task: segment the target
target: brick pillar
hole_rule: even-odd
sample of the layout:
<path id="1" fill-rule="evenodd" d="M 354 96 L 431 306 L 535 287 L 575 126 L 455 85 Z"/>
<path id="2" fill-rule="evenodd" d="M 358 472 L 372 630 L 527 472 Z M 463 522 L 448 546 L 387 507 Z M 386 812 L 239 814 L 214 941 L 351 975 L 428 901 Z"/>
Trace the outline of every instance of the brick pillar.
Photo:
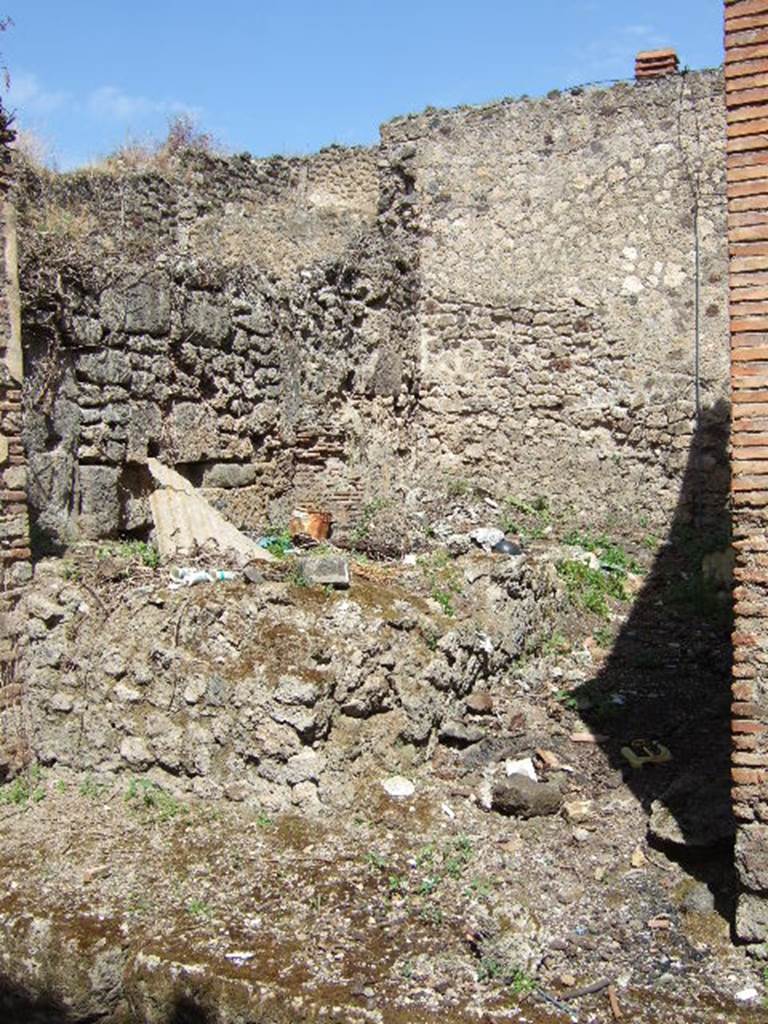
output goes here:
<path id="1" fill-rule="evenodd" d="M 768 0 L 725 0 L 725 72 L 727 119 L 727 171 L 732 371 L 732 486 L 734 541 L 736 550 L 732 734 L 732 796 L 737 825 L 736 861 L 742 888 L 737 909 L 736 933 L 743 941 L 761 943 L 768 935 Z"/>

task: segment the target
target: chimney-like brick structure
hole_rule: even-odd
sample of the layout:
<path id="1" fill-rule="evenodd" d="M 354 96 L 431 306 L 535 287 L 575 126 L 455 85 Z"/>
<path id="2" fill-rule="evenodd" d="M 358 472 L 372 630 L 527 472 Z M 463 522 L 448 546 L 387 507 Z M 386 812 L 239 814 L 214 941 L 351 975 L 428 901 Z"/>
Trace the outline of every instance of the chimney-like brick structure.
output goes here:
<path id="1" fill-rule="evenodd" d="M 734 542 L 736 550 L 732 730 L 732 797 L 737 826 L 736 860 L 742 888 L 737 907 L 736 931 L 739 938 L 750 943 L 762 943 L 768 935 L 768 0 L 725 0 L 725 75 L 727 118 L 727 172 L 732 368 L 732 486 Z"/>
<path id="2" fill-rule="evenodd" d="M 637 53 L 635 65 L 635 78 L 639 80 L 662 77 L 677 73 L 679 65 L 678 57 L 675 49 L 661 49 Z"/>

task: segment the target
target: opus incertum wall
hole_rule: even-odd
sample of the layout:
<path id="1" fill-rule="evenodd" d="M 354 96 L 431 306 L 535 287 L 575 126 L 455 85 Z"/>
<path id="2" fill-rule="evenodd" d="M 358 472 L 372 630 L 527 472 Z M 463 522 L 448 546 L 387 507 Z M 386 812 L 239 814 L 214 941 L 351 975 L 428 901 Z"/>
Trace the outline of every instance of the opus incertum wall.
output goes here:
<path id="1" fill-rule="evenodd" d="M 737 553 L 736 568 L 733 688 L 733 743 L 732 770 L 734 811 L 739 824 L 736 854 L 742 889 L 738 904 L 736 927 L 738 937 L 749 942 L 763 942 L 768 928 L 768 539 L 766 528 L 768 521 L 768 0 L 725 0 L 725 76 L 727 119 L 727 174 L 732 364 L 732 481 L 734 540 Z"/>

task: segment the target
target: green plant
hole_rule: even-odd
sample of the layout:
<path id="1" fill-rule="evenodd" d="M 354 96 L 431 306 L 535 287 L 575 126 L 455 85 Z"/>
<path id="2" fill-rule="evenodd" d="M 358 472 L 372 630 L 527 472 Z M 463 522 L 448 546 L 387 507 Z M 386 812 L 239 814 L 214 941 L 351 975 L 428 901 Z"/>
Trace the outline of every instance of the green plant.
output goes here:
<path id="1" fill-rule="evenodd" d="M 266 814 L 261 812 L 255 817 L 255 822 L 259 828 L 264 828 L 271 827 L 274 823 L 273 819 Z"/>
<path id="2" fill-rule="evenodd" d="M 443 853 L 443 865 L 446 875 L 454 879 L 460 877 L 475 854 L 471 843 L 466 836 L 459 836 Z"/>
<path id="3" fill-rule="evenodd" d="M 456 478 L 449 481 L 446 486 L 446 495 L 451 498 L 457 498 L 470 495 L 474 490 L 474 486 L 467 480 L 463 478 Z"/>
<path id="4" fill-rule="evenodd" d="M 43 773 L 39 766 L 33 765 L 17 777 L 11 782 L 0 788 L 0 804 L 22 806 L 26 805 L 28 801 L 39 802 L 46 797 L 46 791 L 42 783 Z"/>
<path id="5" fill-rule="evenodd" d="M 482 981 L 486 981 L 503 978 L 505 974 L 505 965 L 503 961 L 494 957 L 483 957 L 480 961 L 478 972 L 478 980 Z"/>
<path id="6" fill-rule="evenodd" d="M 601 569 L 594 569 L 582 562 L 574 560 L 563 560 L 557 564 L 557 570 L 564 582 L 569 599 L 573 605 L 581 609 L 590 611 L 604 619 L 608 619 L 609 611 L 607 600 L 609 596 L 619 600 L 627 599 L 620 574 L 604 573 Z"/>
<path id="7" fill-rule="evenodd" d="M 95 781 L 92 776 L 87 776 L 81 782 L 78 787 L 78 791 L 80 795 L 91 799 L 98 799 L 104 794 L 109 791 L 110 787 L 107 783 Z"/>
<path id="8" fill-rule="evenodd" d="M 139 561 L 148 568 L 158 568 L 160 561 L 159 551 L 150 543 L 135 539 L 127 539 L 122 541 L 106 543 L 98 547 L 96 553 L 98 558 L 117 557 Z"/>
<path id="9" fill-rule="evenodd" d="M 400 895 L 405 895 L 407 892 L 407 881 L 401 876 L 394 874 L 388 876 L 388 889 L 391 896 Z"/>
<path id="10" fill-rule="evenodd" d="M 529 974 L 524 970 L 516 967 L 512 972 L 508 979 L 508 983 L 514 996 L 522 996 L 532 992 L 536 985 L 534 977 Z"/>
<path id="11" fill-rule="evenodd" d="M 388 503 L 386 499 L 380 498 L 372 501 L 366 504 L 361 511 L 360 516 L 351 532 L 351 539 L 353 546 L 366 539 L 369 535 L 374 520 L 377 513 L 386 507 Z"/>
<path id="12" fill-rule="evenodd" d="M 594 638 L 597 644 L 602 648 L 606 648 L 610 646 L 613 636 L 612 630 L 607 626 L 599 626 L 594 632 Z"/>
<path id="13" fill-rule="evenodd" d="M 555 699 L 565 707 L 571 710 L 578 710 L 580 706 L 578 695 L 572 690 L 558 689 L 555 694 Z"/>
<path id="14" fill-rule="evenodd" d="M 553 515 L 550 509 L 548 500 L 543 495 L 528 501 L 513 497 L 508 497 L 503 504 L 503 510 L 499 522 L 499 527 L 506 533 L 518 534 L 524 542 L 542 539 L 553 522 Z"/>
<path id="15" fill-rule="evenodd" d="M 264 543 L 265 549 L 278 558 L 284 558 L 291 551 L 293 547 L 291 535 L 287 528 L 277 528 L 268 526 L 265 531 L 266 535 L 266 539 Z"/>
<path id="16" fill-rule="evenodd" d="M 143 779 L 133 779 L 129 784 L 125 799 L 127 803 L 136 809 L 147 812 L 160 821 L 167 821 L 187 812 L 187 808 L 174 797 L 152 781 Z"/>
<path id="17" fill-rule="evenodd" d="M 422 896 L 430 896 L 438 887 L 440 879 L 434 876 L 430 876 L 423 879 L 420 883 L 417 889 L 417 893 Z"/>
<path id="18" fill-rule="evenodd" d="M 81 576 L 81 571 L 79 566 L 71 560 L 63 560 L 60 565 L 61 576 L 68 581 L 77 582 Z"/>
<path id="19" fill-rule="evenodd" d="M 430 596 L 439 604 L 445 615 L 450 617 L 455 614 L 454 598 L 461 593 L 461 582 L 459 574 L 448 553 L 444 550 L 438 550 L 419 559 L 418 564 L 421 571 L 430 590 Z"/>
<path id="20" fill-rule="evenodd" d="M 293 566 L 288 578 L 291 585 L 301 588 L 306 588 L 309 586 L 309 582 L 298 564 Z"/>
<path id="21" fill-rule="evenodd" d="M 549 656 L 568 652 L 570 646 L 566 637 L 560 632 L 555 630 L 543 638 L 538 646 L 538 652 L 544 656 Z"/>
<path id="22" fill-rule="evenodd" d="M 198 898 L 191 898 L 187 903 L 185 908 L 191 916 L 206 919 L 211 916 L 210 908 L 206 902 Z"/>
<path id="23" fill-rule="evenodd" d="M 386 861 L 380 854 L 375 851 L 369 851 L 365 856 L 366 863 L 378 870 L 384 870 L 386 866 Z"/>
<path id="24" fill-rule="evenodd" d="M 535 979 L 526 971 L 518 967 L 514 967 L 497 957 L 483 957 L 480 962 L 478 973 L 479 981 L 501 980 L 508 986 L 515 997 L 519 997 L 530 993 L 535 987 Z"/>
<path id="25" fill-rule="evenodd" d="M 642 570 L 636 561 L 631 558 L 623 547 L 617 543 L 604 536 L 593 537 L 587 534 L 583 534 L 576 530 L 571 530 L 563 538 L 563 543 L 580 547 L 595 554 L 601 562 L 601 567 L 625 574 L 629 572 L 637 573 Z"/>
<path id="26" fill-rule="evenodd" d="M 475 877 L 470 882 L 467 888 L 467 895 L 472 894 L 484 897 L 489 896 L 492 892 L 494 883 L 492 879 L 481 877 Z"/>
<path id="27" fill-rule="evenodd" d="M 436 906 L 432 903 L 428 903 L 420 909 L 419 915 L 424 921 L 434 925 L 440 925 L 443 921 L 443 912 L 440 907 Z"/>

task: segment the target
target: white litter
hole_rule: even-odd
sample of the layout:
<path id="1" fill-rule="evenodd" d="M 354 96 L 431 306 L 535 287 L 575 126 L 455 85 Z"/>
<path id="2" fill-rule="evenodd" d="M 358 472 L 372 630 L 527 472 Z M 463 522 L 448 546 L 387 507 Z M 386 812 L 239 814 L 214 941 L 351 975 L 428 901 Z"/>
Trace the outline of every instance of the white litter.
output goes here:
<path id="1" fill-rule="evenodd" d="M 415 784 L 410 780 L 401 776 L 392 776 L 382 781 L 382 785 L 387 794 L 396 798 L 407 798 L 413 796 L 415 792 Z"/>
<path id="2" fill-rule="evenodd" d="M 508 777 L 516 774 L 523 775 L 535 782 L 539 781 L 531 757 L 518 760 L 505 760 L 505 771 Z"/>
<path id="3" fill-rule="evenodd" d="M 737 1002 L 746 1003 L 759 999 L 759 994 L 755 987 L 750 986 L 740 990 L 735 993 L 734 997 Z"/>
<path id="4" fill-rule="evenodd" d="M 494 528 L 485 528 L 481 527 L 473 530 L 469 533 L 470 538 L 489 554 L 494 546 L 504 539 L 504 533 L 500 529 Z"/>
<path id="5" fill-rule="evenodd" d="M 454 820 L 456 816 L 452 808 L 446 803 L 442 803 L 441 808 L 442 812 L 451 820 Z"/>

